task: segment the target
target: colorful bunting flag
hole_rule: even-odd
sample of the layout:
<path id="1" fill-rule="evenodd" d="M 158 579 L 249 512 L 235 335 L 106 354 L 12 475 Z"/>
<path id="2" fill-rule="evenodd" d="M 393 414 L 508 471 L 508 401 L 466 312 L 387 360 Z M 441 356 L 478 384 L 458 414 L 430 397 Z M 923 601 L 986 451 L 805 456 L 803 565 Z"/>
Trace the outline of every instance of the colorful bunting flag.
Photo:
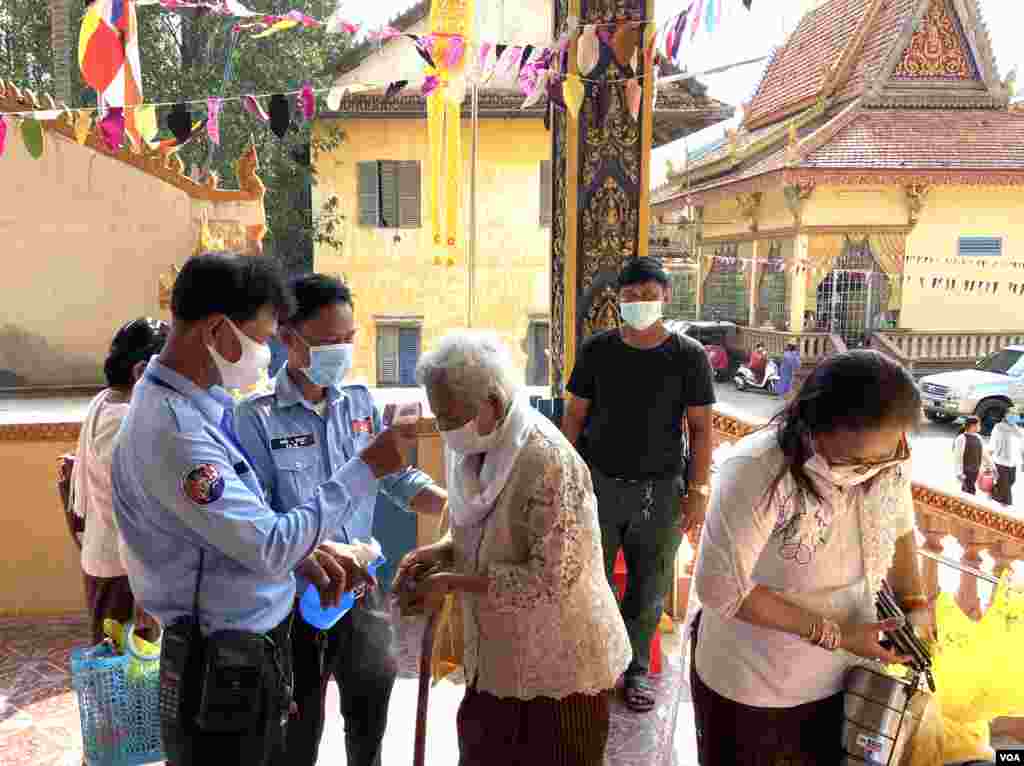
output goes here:
<path id="1" fill-rule="evenodd" d="M 8 130 L 6 118 L 0 113 L 0 157 L 2 157 L 5 151 L 7 134 Z"/>
<path id="2" fill-rule="evenodd" d="M 125 107 L 142 103 L 143 96 L 135 0 L 95 0 L 88 8 L 82 22 L 79 40 L 79 63 L 84 81 L 98 92 L 103 104 L 112 107 Z M 129 119 L 127 126 L 130 133 L 135 133 L 134 125 Z"/>
<path id="3" fill-rule="evenodd" d="M 174 136 L 175 140 L 179 146 L 187 142 L 191 136 L 192 120 L 191 115 L 185 103 L 179 103 L 174 105 L 171 112 L 168 115 L 166 123 L 169 130 Z"/>
<path id="4" fill-rule="evenodd" d="M 242 99 L 243 108 L 250 114 L 263 122 L 269 122 L 269 117 L 255 97 L 251 95 L 244 95 Z"/>
<path id="5" fill-rule="evenodd" d="M 44 151 L 44 134 L 41 123 L 34 119 L 22 119 L 21 130 L 22 138 L 26 148 L 30 156 L 35 159 L 40 159 Z"/>
<path id="6" fill-rule="evenodd" d="M 574 74 L 569 74 L 562 84 L 563 96 L 566 107 L 573 119 L 578 119 L 585 95 L 585 89 L 578 75 Z"/>
<path id="7" fill-rule="evenodd" d="M 147 105 L 134 109 L 134 122 L 137 133 L 142 142 L 151 147 L 159 130 L 157 121 L 156 108 L 151 105 Z"/>
<path id="8" fill-rule="evenodd" d="M 107 114 L 100 120 L 99 124 L 101 132 L 107 147 L 112 152 L 119 152 L 124 143 L 125 129 L 125 120 L 124 109 L 120 107 L 112 107 L 107 110 Z"/>
<path id="9" fill-rule="evenodd" d="M 315 118 L 316 114 L 316 97 L 311 82 L 305 82 L 299 96 L 304 121 L 309 122 Z"/>
<path id="10" fill-rule="evenodd" d="M 207 130 L 210 140 L 216 145 L 220 145 L 219 117 L 222 106 L 222 99 L 217 97 L 212 97 L 207 100 Z"/>
<path id="11" fill-rule="evenodd" d="M 88 112 L 81 111 L 74 113 L 73 130 L 76 142 L 81 145 L 85 145 L 92 126 L 92 115 Z"/>
<path id="12" fill-rule="evenodd" d="M 693 20 L 691 35 L 691 41 L 695 38 L 698 30 L 701 24 L 704 0 L 696 0 L 696 11 Z"/>
<path id="13" fill-rule="evenodd" d="M 282 94 L 276 94 L 271 97 L 269 104 L 269 110 L 271 130 L 278 138 L 283 139 L 291 126 L 291 111 L 289 102 L 286 96 Z"/>
<path id="14" fill-rule="evenodd" d="M 399 93 L 406 88 L 408 84 L 408 80 L 399 80 L 393 82 L 388 85 L 384 95 L 385 100 L 389 100 L 395 97 Z"/>

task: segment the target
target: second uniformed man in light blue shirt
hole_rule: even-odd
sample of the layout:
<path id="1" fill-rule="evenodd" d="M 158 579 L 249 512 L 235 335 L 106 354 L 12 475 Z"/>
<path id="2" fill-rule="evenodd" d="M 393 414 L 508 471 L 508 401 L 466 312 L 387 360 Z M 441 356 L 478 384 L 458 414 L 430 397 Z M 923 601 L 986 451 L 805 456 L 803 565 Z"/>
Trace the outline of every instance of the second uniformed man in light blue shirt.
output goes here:
<path id="1" fill-rule="evenodd" d="M 366 496 L 376 495 L 379 480 L 409 465 L 404 454 L 414 438 L 415 425 L 403 419 L 325 474 L 319 487 L 293 506 L 268 505 L 250 458 L 238 440 L 228 388 L 244 390 L 265 376 L 270 353 L 265 341 L 276 333 L 279 316 L 291 316 L 292 300 L 277 264 L 269 258 L 207 253 L 189 260 L 178 275 L 172 293 L 172 328 L 163 350 L 134 389 L 129 414 L 124 418 L 112 466 L 113 506 L 124 545 L 122 553 L 135 597 L 163 626 L 160 667 L 160 712 L 163 745 L 169 761 L 179 766 L 216 762 L 220 766 L 264 766 L 283 748 L 292 696 L 290 630 L 297 567 L 322 581 L 328 569 L 336 592 L 357 579 L 355 569 L 317 549 L 352 519 Z"/>
<path id="2" fill-rule="evenodd" d="M 236 411 L 237 432 L 274 509 L 283 511 L 309 501 L 326 478 L 358 452 L 382 430 L 381 416 L 367 387 L 342 383 L 351 366 L 356 332 L 351 292 L 335 277 L 313 274 L 291 281 L 297 307 L 278 334 L 288 349 L 288 363 L 276 375 L 274 392 L 245 401 Z M 314 766 L 323 729 L 326 681 L 332 674 L 338 685 L 345 724 L 347 759 L 349 766 L 379 766 L 388 705 L 396 673 L 391 647 L 391 628 L 378 593 L 370 591 L 331 630 L 321 633 L 296 614 L 292 627 L 297 715 L 289 724 L 287 748 L 280 766 Z M 421 472 L 411 469 L 381 479 L 377 491 L 364 495 L 332 539 L 342 543 L 370 540 L 378 498 L 383 509 L 402 508 L 425 513 L 441 513 L 447 495 Z M 309 585 L 299 578 L 298 595 Z"/>

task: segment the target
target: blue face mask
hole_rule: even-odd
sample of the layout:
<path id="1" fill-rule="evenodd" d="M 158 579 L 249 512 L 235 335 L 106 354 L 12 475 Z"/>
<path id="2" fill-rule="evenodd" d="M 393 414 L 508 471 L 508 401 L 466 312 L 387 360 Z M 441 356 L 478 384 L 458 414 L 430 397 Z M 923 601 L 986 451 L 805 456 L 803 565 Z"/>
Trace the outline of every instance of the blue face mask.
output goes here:
<path id="1" fill-rule="evenodd" d="M 328 387 L 340 384 L 351 368 L 354 350 L 354 345 L 350 343 L 318 346 L 309 346 L 310 360 L 310 366 L 301 370 L 314 385 Z"/>

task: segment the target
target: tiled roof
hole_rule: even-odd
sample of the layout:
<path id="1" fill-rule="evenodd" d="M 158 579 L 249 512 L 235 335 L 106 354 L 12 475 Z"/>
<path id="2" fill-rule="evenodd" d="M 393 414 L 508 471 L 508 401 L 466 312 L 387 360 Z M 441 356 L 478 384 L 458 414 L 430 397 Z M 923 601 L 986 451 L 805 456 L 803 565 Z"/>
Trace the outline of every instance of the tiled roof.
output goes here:
<path id="1" fill-rule="evenodd" d="M 806 14 L 783 48 L 777 51 L 767 69 L 747 111 L 746 121 L 753 123 L 788 108 L 815 99 L 826 82 L 826 69 L 838 61 L 846 44 L 856 32 L 870 0 L 829 0 Z"/>
<path id="2" fill-rule="evenodd" d="M 1024 170 L 1024 144 L 1020 139 L 1024 132 L 1024 112 L 991 110 L 865 110 L 827 144 L 806 157 L 800 166 L 806 168 L 847 169 L 941 170 L 945 169 Z"/>
<path id="3" fill-rule="evenodd" d="M 848 78 L 835 94 L 836 98 L 841 101 L 851 100 L 863 94 L 865 86 L 881 74 L 880 70 L 917 4 L 919 0 L 888 0 L 883 6 L 873 27 L 868 33 L 861 50 L 857 55 Z"/>
<path id="4" fill-rule="evenodd" d="M 335 72 L 339 75 L 348 73 L 359 66 L 369 55 L 379 48 L 379 44 L 367 39 L 348 50 L 334 65 Z M 430 15 L 430 0 L 420 0 L 390 20 L 388 26 L 400 32 L 405 32 Z"/>
<path id="5" fill-rule="evenodd" d="M 783 140 L 767 150 L 751 157 L 722 177 L 710 180 L 695 187 L 691 192 L 705 191 L 720 186 L 746 180 L 782 169 L 786 166 L 788 146 L 787 141 Z M 797 140 L 803 140 L 815 132 L 829 122 L 830 118 L 825 115 L 810 122 L 797 131 Z M 768 131 L 764 129 L 749 134 L 755 140 Z"/>

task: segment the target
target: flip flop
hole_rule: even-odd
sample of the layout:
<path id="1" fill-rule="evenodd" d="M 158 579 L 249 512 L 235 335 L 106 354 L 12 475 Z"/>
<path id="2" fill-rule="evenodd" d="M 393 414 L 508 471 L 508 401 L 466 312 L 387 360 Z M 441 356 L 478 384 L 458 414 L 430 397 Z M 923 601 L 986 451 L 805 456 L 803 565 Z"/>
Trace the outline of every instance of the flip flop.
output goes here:
<path id="1" fill-rule="evenodd" d="M 656 706 L 656 698 L 649 679 L 644 675 L 629 675 L 624 678 L 623 687 L 624 700 L 627 707 L 634 713 L 645 713 L 650 711 Z"/>

